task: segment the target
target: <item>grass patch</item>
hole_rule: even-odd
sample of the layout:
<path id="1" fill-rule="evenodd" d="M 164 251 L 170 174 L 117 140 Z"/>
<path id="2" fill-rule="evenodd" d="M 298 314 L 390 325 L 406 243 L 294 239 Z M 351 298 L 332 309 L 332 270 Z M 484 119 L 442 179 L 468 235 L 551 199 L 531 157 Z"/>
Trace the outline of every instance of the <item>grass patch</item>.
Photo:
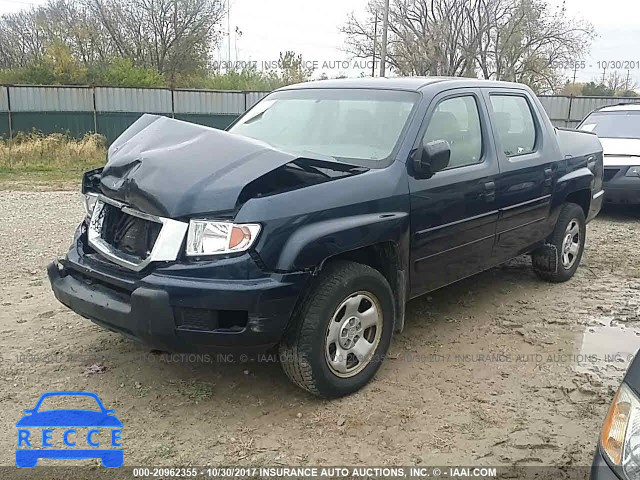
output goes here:
<path id="1" fill-rule="evenodd" d="M 51 187 L 58 185 L 79 184 L 82 173 L 88 170 L 104 165 L 106 157 L 105 137 L 95 134 L 87 134 L 78 140 L 65 134 L 58 133 L 47 135 L 34 132 L 26 134 L 21 133 L 11 140 L 0 139 L 0 186 L 19 186 L 25 184 L 40 184 Z"/>

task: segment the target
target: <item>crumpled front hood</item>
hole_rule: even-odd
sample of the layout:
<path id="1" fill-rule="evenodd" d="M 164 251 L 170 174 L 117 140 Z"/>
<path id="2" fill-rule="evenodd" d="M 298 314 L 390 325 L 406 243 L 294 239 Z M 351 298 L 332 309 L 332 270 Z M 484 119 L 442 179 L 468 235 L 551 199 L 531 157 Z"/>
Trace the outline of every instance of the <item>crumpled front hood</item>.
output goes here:
<path id="1" fill-rule="evenodd" d="M 100 189 L 106 196 L 129 204 L 147 213 L 172 218 L 226 212 L 232 214 L 236 208 L 239 195 L 248 183 L 282 166 L 294 161 L 297 157 L 248 138 L 203 126 L 155 115 L 144 115 L 120 136 L 109 148 L 107 163 L 102 173 Z"/>

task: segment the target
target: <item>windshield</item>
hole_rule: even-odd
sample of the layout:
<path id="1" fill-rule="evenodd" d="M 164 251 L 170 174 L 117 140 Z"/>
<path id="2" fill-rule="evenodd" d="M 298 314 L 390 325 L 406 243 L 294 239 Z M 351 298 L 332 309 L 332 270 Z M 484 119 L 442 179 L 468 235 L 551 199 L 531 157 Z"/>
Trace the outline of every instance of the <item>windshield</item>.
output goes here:
<path id="1" fill-rule="evenodd" d="M 419 96 L 416 92 L 356 89 L 304 89 L 273 93 L 255 106 L 237 123 L 230 128 L 229 132 L 260 140 L 280 149 L 294 153 L 308 152 L 320 156 L 327 156 L 350 163 L 361 164 L 374 167 L 380 166 L 390 157 L 399 141 L 410 114 Z"/>
<path id="2" fill-rule="evenodd" d="M 631 138 L 640 139 L 640 111 L 616 111 L 614 112 L 595 112 L 588 116 L 579 127 L 580 130 L 588 131 L 596 133 L 600 138 Z"/>

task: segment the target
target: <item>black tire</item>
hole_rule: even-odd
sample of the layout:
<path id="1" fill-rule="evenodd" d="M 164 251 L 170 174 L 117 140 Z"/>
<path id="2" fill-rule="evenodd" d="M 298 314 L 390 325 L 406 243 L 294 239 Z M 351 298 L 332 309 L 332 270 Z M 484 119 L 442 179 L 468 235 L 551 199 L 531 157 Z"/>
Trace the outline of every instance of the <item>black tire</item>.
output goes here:
<path id="1" fill-rule="evenodd" d="M 352 262 L 336 261 L 327 265 L 321 272 L 294 314 L 291 325 L 280 346 L 280 360 L 286 374 L 293 383 L 315 395 L 327 398 L 336 398 L 350 394 L 360 389 L 371 380 L 379 368 L 389 347 L 392 335 L 395 311 L 393 293 L 386 279 L 376 270 L 368 266 Z M 364 292 L 379 303 L 375 304 L 381 310 L 382 318 L 381 332 L 378 336 L 377 329 L 373 330 L 378 341 L 372 356 L 368 362 L 362 362 L 362 370 L 347 378 L 340 377 L 332 369 L 326 356 L 329 328 L 335 314 L 337 322 L 338 314 L 337 309 L 345 302 Z"/>
<path id="2" fill-rule="evenodd" d="M 565 282 L 573 277 L 580 263 L 584 250 L 586 235 L 586 223 L 583 209 L 579 205 L 572 203 L 567 203 L 562 206 L 554 231 L 545 242 L 545 245 L 531 254 L 535 273 L 540 279 L 555 283 Z M 564 249 L 566 245 L 565 240 L 569 234 L 568 227 L 577 222 L 578 240 L 579 247 L 573 258 L 569 253 L 570 264 L 564 262 Z"/>

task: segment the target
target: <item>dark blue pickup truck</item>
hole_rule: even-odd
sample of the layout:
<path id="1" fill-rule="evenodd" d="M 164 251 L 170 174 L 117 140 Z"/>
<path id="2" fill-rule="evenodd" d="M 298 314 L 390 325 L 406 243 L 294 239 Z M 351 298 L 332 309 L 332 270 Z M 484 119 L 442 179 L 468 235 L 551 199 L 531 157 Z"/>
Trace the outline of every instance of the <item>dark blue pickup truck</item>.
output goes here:
<path id="1" fill-rule="evenodd" d="M 85 174 L 83 182 L 87 211 L 65 259 L 52 263 L 48 271 L 54 293 L 63 304 L 104 327 L 167 350 L 187 351 L 232 348 L 279 348 L 281 364 L 292 382 L 315 394 L 332 398 L 359 390 L 374 376 L 388 349 L 393 332 L 402 331 L 407 301 L 526 253 L 532 255 L 534 271 L 546 281 L 561 282 L 570 279 L 578 268 L 584 247 L 587 222 L 596 216 L 602 205 L 603 154 L 599 140 L 593 133 L 554 129 L 535 95 L 524 85 L 456 78 L 385 78 L 312 82 L 279 89 L 260 101 L 225 132 L 158 116 L 144 115 L 110 146 L 106 167 Z"/>

